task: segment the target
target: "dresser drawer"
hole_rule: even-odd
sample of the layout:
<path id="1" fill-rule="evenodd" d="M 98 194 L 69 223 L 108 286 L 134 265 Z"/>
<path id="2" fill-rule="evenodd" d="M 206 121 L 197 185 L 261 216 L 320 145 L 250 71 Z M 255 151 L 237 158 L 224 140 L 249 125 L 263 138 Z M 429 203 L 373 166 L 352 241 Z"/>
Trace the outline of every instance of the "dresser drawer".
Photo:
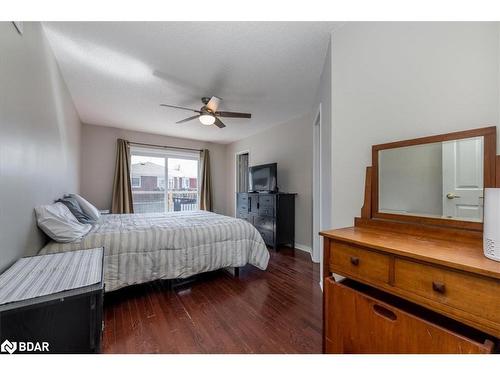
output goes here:
<path id="1" fill-rule="evenodd" d="M 330 254 L 330 267 L 331 271 L 344 276 L 356 277 L 369 282 L 382 283 L 388 283 L 389 279 L 390 257 L 386 255 L 369 250 L 356 246 L 343 243 L 332 240 Z"/>
<path id="2" fill-rule="evenodd" d="M 245 202 L 245 204 L 239 204 L 237 209 L 238 209 L 239 212 L 244 212 L 248 213 L 249 209 L 248 211 L 248 206 Z"/>
<path id="3" fill-rule="evenodd" d="M 493 343 L 487 335 L 467 327 L 450 319 L 446 319 L 437 314 L 365 285 L 348 280 L 342 283 L 336 283 L 330 278 L 325 278 L 325 353 L 386 354 L 412 354 L 439 353 L 443 354 L 476 353 L 492 353 Z"/>
<path id="4" fill-rule="evenodd" d="M 271 231 L 264 230 L 257 228 L 263 239 L 266 244 L 266 245 L 273 246 L 274 244 L 274 233 Z"/>
<path id="5" fill-rule="evenodd" d="M 260 205 L 259 208 L 259 215 L 264 216 L 274 217 L 274 208 L 271 206 L 264 206 Z"/>
<path id="6" fill-rule="evenodd" d="M 237 193 L 237 196 L 238 200 L 244 202 L 248 201 L 248 194 L 244 193 Z"/>
<path id="7" fill-rule="evenodd" d="M 255 219 L 254 225 L 256 226 L 258 230 L 265 230 L 274 232 L 274 230 L 275 222 L 273 218 L 267 217 L 261 217 L 257 216 Z"/>
<path id="8" fill-rule="evenodd" d="M 496 323 L 500 323 L 500 284 L 497 280 L 442 268 L 397 258 L 395 262 L 394 287 L 429 299 L 466 312 Z"/>
<path id="9" fill-rule="evenodd" d="M 274 196 L 264 195 L 263 196 L 259 196 L 259 205 L 262 206 L 269 206 L 273 207 L 274 205 Z"/>

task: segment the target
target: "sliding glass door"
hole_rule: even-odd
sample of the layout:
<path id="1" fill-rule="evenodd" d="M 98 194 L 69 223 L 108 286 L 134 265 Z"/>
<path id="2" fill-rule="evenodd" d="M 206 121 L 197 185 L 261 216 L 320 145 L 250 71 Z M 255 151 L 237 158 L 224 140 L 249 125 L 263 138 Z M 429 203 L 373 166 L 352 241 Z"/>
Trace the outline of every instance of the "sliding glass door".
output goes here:
<path id="1" fill-rule="evenodd" d="M 198 172 L 199 160 L 197 159 L 173 157 L 168 157 L 168 190 L 167 188 L 168 211 L 189 211 L 198 209 Z"/>
<path id="2" fill-rule="evenodd" d="M 162 213 L 172 211 L 186 211 L 197 210 L 199 206 L 198 181 L 199 169 L 199 156 L 197 152 L 173 151 L 161 149 L 131 148 L 131 179 L 134 213 Z"/>
<path id="3" fill-rule="evenodd" d="M 160 213 L 165 212 L 167 208 L 164 183 L 166 174 L 165 163 L 165 158 L 160 156 L 153 156 L 144 152 L 145 153 L 132 153 L 131 158 L 131 181 L 134 213 Z"/>

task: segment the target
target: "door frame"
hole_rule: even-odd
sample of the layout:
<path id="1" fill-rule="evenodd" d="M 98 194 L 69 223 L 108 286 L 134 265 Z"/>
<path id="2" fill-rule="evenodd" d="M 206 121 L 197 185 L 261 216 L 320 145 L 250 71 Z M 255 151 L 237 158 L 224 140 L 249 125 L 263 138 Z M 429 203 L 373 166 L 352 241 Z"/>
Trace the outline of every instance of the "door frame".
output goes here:
<path id="1" fill-rule="evenodd" d="M 322 237 L 318 235 L 323 226 L 322 217 L 322 181 L 321 177 L 322 157 L 322 106 L 320 103 L 312 124 L 313 140 L 313 165 L 312 188 L 313 192 L 312 213 L 312 244 L 311 257 L 313 261 L 319 263 L 322 246 Z"/>
<path id="2" fill-rule="evenodd" d="M 250 167 L 251 163 L 251 157 L 250 150 L 246 149 L 248 150 L 243 150 L 235 152 L 234 161 L 235 166 L 234 169 L 235 174 L 234 179 L 234 207 L 233 216 L 236 216 L 237 198 L 236 193 L 238 189 L 238 156 L 244 154 L 248 154 L 248 164 Z"/>

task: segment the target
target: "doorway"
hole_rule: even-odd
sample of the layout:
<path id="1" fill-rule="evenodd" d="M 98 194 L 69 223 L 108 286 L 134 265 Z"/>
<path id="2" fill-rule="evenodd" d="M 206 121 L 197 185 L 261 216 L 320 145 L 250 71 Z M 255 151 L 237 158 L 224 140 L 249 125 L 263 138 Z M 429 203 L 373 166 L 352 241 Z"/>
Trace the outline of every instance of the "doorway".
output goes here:
<path id="1" fill-rule="evenodd" d="M 248 192 L 248 177 L 249 157 L 249 153 L 246 151 L 236 154 L 236 192 Z"/>
<path id="2" fill-rule="evenodd" d="M 321 209 L 322 184 L 321 169 L 321 103 L 320 105 L 313 123 L 313 242 L 312 240 L 313 245 L 311 257 L 314 262 L 320 262 L 320 254 L 322 246 L 322 239 L 318 234 L 322 227 L 321 216 L 322 218 Z"/>
<path id="3" fill-rule="evenodd" d="M 249 151 L 240 151 L 235 154 L 235 191 L 236 193 L 241 192 L 248 192 L 248 188 L 249 184 L 248 179 L 249 157 Z M 235 193 L 234 208 L 235 206 L 234 213 L 236 210 L 236 202 L 237 198 Z"/>

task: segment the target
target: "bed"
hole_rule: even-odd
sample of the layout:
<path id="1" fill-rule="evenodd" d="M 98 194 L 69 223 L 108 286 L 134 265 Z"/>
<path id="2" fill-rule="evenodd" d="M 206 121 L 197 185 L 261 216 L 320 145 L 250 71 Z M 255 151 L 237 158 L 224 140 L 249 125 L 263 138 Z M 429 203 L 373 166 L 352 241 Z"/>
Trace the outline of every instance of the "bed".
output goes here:
<path id="1" fill-rule="evenodd" d="M 112 291 L 129 285 L 138 284 L 158 279 L 167 279 L 184 278 L 200 273 L 230 267 L 241 267 L 249 263 L 265 271 L 269 260 L 269 252 L 259 232 L 249 223 L 243 220 L 204 211 L 191 211 L 187 212 L 173 212 L 162 214 L 139 214 L 103 215 L 87 234 L 78 242 L 65 243 L 49 242 L 39 253 L 46 254 L 103 247 L 105 251 L 104 264 L 104 274 L 106 291 Z"/>

